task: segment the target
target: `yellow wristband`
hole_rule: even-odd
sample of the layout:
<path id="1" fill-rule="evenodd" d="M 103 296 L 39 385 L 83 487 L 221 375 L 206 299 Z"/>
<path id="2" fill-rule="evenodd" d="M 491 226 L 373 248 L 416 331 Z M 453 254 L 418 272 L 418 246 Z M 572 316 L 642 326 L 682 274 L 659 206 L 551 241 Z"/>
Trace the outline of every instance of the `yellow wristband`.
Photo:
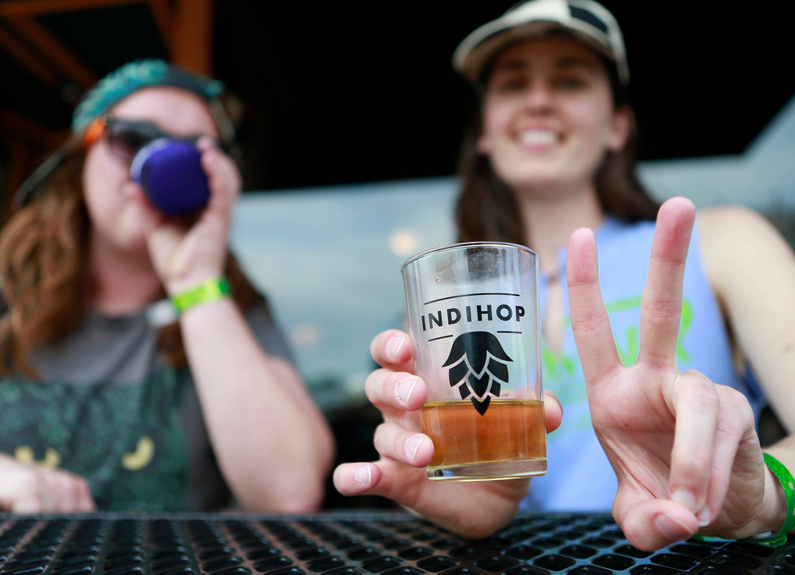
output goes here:
<path id="1" fill-rule="evenodd" d="M 183 313 L 188 310 L 198 305 L 215 301 L 220 299 L 231 293 L 231 287 L 227 279 L 221 278 L 219 279 L 210 279 L 194 287 L 174 295 L 170 298 L 174 307 L 179 313 Z"/>

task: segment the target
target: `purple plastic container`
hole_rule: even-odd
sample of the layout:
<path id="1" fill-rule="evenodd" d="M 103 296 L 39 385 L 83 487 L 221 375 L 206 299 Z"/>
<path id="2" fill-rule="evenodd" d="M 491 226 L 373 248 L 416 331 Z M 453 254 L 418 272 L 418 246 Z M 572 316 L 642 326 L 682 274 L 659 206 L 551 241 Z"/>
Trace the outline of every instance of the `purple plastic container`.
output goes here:
<path id="1" fill-rule="evenodd" d="M 207 178 L 201 165 L 201 154 L 196 148 L 194 143 L 189 141 L 165 138 L 160 138 L 143 147 L 133 158 L 130 169 L 132 179 L 143 187 L 150 201 L 159 211 L 168 216 L 180 216 L 200 210 L 206 206 L 209 200 L 210 192 Z"/>

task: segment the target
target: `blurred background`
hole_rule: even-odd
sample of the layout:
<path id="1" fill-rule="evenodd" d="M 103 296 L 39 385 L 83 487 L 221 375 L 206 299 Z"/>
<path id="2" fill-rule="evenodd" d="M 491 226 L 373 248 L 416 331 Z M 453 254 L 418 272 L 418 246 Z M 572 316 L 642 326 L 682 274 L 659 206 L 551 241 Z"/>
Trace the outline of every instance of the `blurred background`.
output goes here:
<path id="1" fill-rule="evenodd" d="M 314 0 L 295 2 L 228 0 L 0 0 L 0 217 L 6 218 L 16 187 L 67 134 L 73 107 L 85 90 L 120 64 L 139 58 L 162 58 L 221 79 L 242 101 L 245 113 L 240 135 L 245 192 L 238 205 L 231 241 L 249 275 L 269 297 L 278 320 L 293 345 L 299 368 L 339 435 L 341 460 L 360 459 L 379 417 L 364 402 L 363 381 L 372 367 L 368 352 L 369 340 L 382 329 L 400 327 L 404 305 L 400 265 L 413 253 L 455 240 L 452 223 L 457 147 L 472 105 L 468 85 L 449 68 L 452 51 L 468 32 L 512 6 L 515 0 L 493 0 L 476 3 L 407 0 L 397 4 Z M 701 206 L 725 203 L 744 203 L 766 214 L 791 242 L 795 239 L 795 77 L 790 22 L 781 13 L 782 1 L 762 0 L 735 11 L 725 2 L 648 2 L 603 0 L 624 30 L 632 79 L 631 91 L 640 126 L 642 177 L 659 199 L 685 194 Z"/>

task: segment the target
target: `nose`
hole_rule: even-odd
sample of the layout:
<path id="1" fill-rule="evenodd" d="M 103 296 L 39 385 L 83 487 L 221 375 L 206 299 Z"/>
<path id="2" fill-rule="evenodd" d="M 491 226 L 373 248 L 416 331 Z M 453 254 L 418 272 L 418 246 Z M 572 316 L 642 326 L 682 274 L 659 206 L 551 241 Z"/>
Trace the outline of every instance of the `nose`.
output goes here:
<path id="1" fill-rule="evenodd" d="M 553 108 L 553 95 L 549 85 L 545 82 L 534 82 L 527 88 L 523 102 L 526 109 L 535 113 L 548 113 Z"/>

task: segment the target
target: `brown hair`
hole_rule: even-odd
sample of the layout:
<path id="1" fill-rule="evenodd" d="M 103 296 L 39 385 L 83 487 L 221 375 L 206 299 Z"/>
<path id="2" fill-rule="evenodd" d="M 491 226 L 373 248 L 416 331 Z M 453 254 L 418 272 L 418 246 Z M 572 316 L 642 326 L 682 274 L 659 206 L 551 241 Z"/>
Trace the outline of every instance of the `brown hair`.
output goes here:
<path id="1" fill-rule="evenodd" d="M 96 292 L 96 285 L 87 261 L 90 220 L 83 197 L 82 182 L 85 151 L 79 150 L 68 157 L 35 199 L 11 218 L 0 234 L 0 290 L 5 307 L 0 318 L 0 375 L 19 373 L 37 380 L 37 375 L 28 363 L 29 353 L 39 344 L 56 342 L 78 326 L 88 312 Z M 232 287 L 234 299 L 241 310 L 246 310 L 259 301 L 265 301 L 241 271 L 232 255 L 228 254 L 225 272 Z M 179 368 L 188 365 L 178 322 L 159 329 L 158 348 L 166 364 Z"/>
<path id="2" fill-rule="evenodd" d="M 463 186 L 456 205 L 456 221 L 460 241 L 504 241 L 522 244 L 528 244 L 527 225 L 524 221 L 515 193 L 495 174 L 488 157 L 479 153 L 477 143 L 483 129 L 483 90 L 476 90 L 476 107 L 461 146 L 458 171 Z M 604 212 L 628 222 L 655 219 L 659 204 L 651 198 L 637 176 L 636 164 L 637 131 L 633 119 L 629 137 L 624 149 L 616 153 L 608 152 L 595 176 L 595 184 L 598 200 Z M 627 90 L 620 83 L 615 65 L 600 56 L 607 72 L 611 88 L 614 109 L 629 107 Z M 483 75 L 484 85 L 490 70 L 488 65 Z"/>

